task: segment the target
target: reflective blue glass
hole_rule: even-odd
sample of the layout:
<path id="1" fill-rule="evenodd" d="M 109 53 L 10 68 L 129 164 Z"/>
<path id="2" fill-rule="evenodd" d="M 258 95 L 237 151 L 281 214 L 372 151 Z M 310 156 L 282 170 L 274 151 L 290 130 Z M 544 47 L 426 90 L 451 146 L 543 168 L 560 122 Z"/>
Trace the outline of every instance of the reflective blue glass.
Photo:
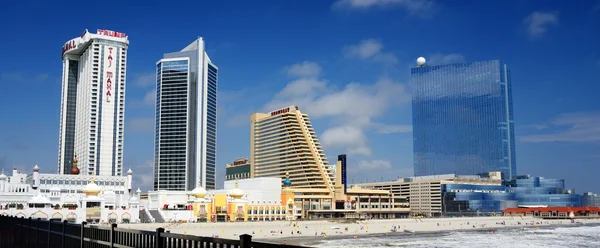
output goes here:
<path id="1" fill-rule="evenodd" d="M 412 108 L 413 116 L 413 140 L 415 176 L 437 175 L 442 174 L 472 175 L 494 171 L 501 171 L 506 179 L 516 176 L 516 169 L 514 141 L 514 128 L 510 74 L 508 67 L 497 60 L 411 68 L 411 83 L 413 90 Z"/>
<path id="2" fill-rule="evenodd" d="M 564 179 L 548 179 L 541 177 L 534 177 L 527 175 L 521 176 L 511 182 L 506 182 L 512 186 L 507 188 L 507 191 L 515 193 L 519 205 L 543 205 L 555 207 L 559 206 L 566 207 L 575 207 L 584 205 L 584 199 L 582 195 L 569 193 L 567 189 L 565 189 L 565 184 Z"/>
<path id="3" fill-rule="evenodd" d="M 550 207 L 578 207 L 583 205 L 583 197 L 578 194 L 517 194 L 516 197 L 520 205 L 534 205 L 532 206 L 541 205 L 546 205 Z"/>
<path id="4" fill-rule="evenodd" d="M 504 209 L 512 207 L 517 207 L 517 201 L 514 193 L 506 191 L 506 187 L 499 185 L 482 185 L 460 184 L 445 184 L 442 186 L 443 198 L 443 210 L 446 216 L 452 216 L 486 215 L 498 214 L 501 213 Z"/>

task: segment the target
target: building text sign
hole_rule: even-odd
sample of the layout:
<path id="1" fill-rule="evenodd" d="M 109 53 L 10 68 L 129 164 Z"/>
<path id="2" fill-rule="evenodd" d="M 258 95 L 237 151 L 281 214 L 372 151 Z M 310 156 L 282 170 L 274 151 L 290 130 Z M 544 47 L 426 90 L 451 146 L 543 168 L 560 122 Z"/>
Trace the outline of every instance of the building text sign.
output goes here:
<path id="1" fill-rule="evenodd" d="M 97 32 L 98 35 L 102 35 L 114 37 L 119 38 L 125 38 L 126 36 L 126 34 L 124 33 L 113 31 L 112 30 L 108 30 L 98 29 Z"/>
<path id="2" fill-rule="evenodd" d="M 287 107 L 276 111 L 271 112 L 271 114 L 269 115 L 273 116 L 285 113 L 287 113 L 291 110 L 289 109 L 291 108 Z"/>

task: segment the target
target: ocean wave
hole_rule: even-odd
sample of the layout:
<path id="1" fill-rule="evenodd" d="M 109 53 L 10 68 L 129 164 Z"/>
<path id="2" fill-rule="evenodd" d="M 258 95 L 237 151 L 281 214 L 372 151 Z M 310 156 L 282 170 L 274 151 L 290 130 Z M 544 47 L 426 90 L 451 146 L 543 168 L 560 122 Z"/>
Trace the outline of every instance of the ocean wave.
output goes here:
<path id="1" fill-rule="evenodd" d="M 385 236 L 354 239 L 332 239 L 321 242 L 315 247 L 325 247 L 334 248 L 338 247 L 351 248 L 367 247 L 380 248 L 398 247 L 425 248 L 444 248 L 473 247 L 488 248 L 503 246 L 503 247 L 526 248 L 591 247 L 600 247 L 600 226 L 579 226 L 575 227 L 531 228 L 520 229 L 516 228 L 510 229 L 500 229 L 496 231 L 476 231 L 472 232 L 466 231 L 441 233 L 437 235 L 426 234 L 404 235 Z"/>

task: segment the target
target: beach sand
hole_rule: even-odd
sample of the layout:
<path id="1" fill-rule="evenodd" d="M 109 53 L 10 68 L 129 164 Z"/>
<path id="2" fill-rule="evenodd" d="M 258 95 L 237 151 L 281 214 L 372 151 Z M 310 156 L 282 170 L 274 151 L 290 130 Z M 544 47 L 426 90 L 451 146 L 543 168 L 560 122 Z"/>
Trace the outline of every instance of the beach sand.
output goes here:
<path id="1" fill-rule="evenodd" d="M 239 235 L 248 234 L 253 236 L 252 240 L 276 243 L 299 244 L 313 243 L 320 240 L 330 238 L 363 238 L 368 236 L 385 235 L 404 235 L 414 233 L 441 232 L 465 230 L 494 230 L 500 228 L 534 227 L 591 224 L 600 224 L 600 219 L 576 220 L 576 224 L 569 220 L 547 220 L 529 217 L 463 217 L 459 218 L 430 218 L 416 219 L 412 218 L 400 219 L 355 221 L 328 221 L 324 220 L 306 221 L 241 222 L 223 223 L 181 223 L 177 224 L 161 223 L 133 224 L 120 224 L 118 227 L 145 230 L 154 230 L 161 226 L 172 233 L 176 233 L 209 237 L 216 236 L 227 239 L 239 239 Z M 395 225 L 396 231 L 392 231 Z"/>

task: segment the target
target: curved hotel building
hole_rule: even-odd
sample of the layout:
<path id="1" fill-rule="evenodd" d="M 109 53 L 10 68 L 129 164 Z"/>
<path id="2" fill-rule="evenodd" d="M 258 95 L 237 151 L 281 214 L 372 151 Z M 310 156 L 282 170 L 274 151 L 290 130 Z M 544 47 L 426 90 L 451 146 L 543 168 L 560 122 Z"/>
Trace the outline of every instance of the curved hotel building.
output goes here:
<path id="1" fill-rule="evenodd" d="M 60 129 L 58 164 L 58 174 L 69 174 L 73 166 L 72 161 L 75 156 L 79 157 L 81 174 L 108 176 L 122 175 L 125 94 L 126 74 L 126 58 L 129 41 L 124 33 L 100 29 L 94 34 L 85 30 L 80 36 L 66 42 L 62 49 L 63 70 L 61 102 Z"/>
<path id="2" fill-rule="evenodd" d="M 199 38 L 179 52 L 165 54 L 163 59 L 157 61 L 157 87 L 155 116 L 156 120 L 154 163 L 154 190 L 174 190 L 179 191 L 192 190 L 199 185 L 208 190 L 215 189 L 217 103 L 218 67 L 212 63 L 205 51 L 205 46 L 203 38 Z"/>
<path id="3" fill-rule="evenodd" d="M 290 179 L 294 181 L 294 188 L 313 188 L 333 190 L 333 172 L 308 116 L 300 111 L 297 106 L 290 106 L 268 113 L 255 113 L 251 115 L 251 140 L 250 146 L 251 160 L 250 177 L 272 177 L 285 178 L 286 173 L 290 173 Z"/>

